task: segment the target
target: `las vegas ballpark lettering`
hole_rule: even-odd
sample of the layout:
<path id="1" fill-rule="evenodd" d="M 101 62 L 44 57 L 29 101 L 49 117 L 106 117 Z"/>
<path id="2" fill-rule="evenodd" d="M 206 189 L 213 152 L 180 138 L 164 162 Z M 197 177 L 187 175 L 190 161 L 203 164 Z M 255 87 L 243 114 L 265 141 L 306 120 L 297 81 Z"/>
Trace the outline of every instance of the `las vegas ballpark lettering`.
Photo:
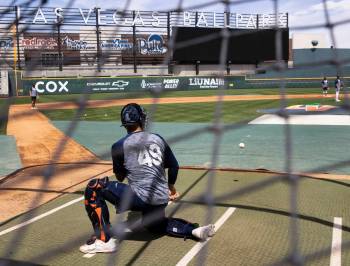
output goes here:
<path id="1" fill-rule="evenodd" d="M 74 9 L 67 9 L 59 7 L 53 8 L 38 8 L 29 12 L 24 8 L 17 7 L 17 15 L 20 19 L 20 24 L 55 24 L 60 23 L 63 25 L 75 24 L 90 25 L 102 25 L 140 26 L 167 27 L 168 23 L 167 18 L 167 12 L 151 11 L 134 11 L 108 10 L 97 8 L 84 9 L 80 8 Z M 259 20 L 259 26 L 263 28 L 275 27 L 276 23 L 281 27 L 288 27 L 288 13 L 281 13 L 277 15 L 265 14 L 251 14 L 229 13 L 207 12 L 197 12 L 185 11 L 183 12 L 170 12 L 170 26 L 209 27 L 250 28 L 256 28 Z M 31 16 L 21 17 L 21 12 L 28 14 L 34 14 Z"/>

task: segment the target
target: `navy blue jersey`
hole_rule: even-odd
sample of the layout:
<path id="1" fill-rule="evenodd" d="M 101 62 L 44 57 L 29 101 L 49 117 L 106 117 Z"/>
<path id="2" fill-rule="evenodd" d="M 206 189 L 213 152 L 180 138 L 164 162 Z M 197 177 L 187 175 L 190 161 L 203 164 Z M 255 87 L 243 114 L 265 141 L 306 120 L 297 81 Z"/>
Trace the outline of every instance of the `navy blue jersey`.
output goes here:
<path id="1" fill-rule="evenodd" d="M 126 177 L 131 188 L 145 203 L 156 205 L 167 203 L 169 198 L 168 191 L 168 183 L 174 184 L 176 180 L 178 168 L 178 163 L 172 151 L 163 138 L 155 134 L 141 131 L 129 134 L 115 143 L 112 147 L 113 170 L 115 174 L 122 177 Z M 165 168 L 169 168 L 169 181 L 167 178 L 165 172 Z"/>

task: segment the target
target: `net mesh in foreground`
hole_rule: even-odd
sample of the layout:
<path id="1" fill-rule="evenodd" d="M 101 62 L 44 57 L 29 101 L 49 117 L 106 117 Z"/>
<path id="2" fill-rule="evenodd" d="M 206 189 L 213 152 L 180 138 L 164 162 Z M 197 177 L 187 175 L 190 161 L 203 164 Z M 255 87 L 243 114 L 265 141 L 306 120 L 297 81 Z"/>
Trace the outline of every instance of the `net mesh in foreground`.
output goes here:
<path id="1" fill-rule="evenodd" d="M 169 28 L 169 22 L 179 25 L 184 23 L 182 14 L 187 11 L 203 9 L 208 10 L 219 5 L 225 13 L 213 23 L 226 23 L 231 10 L 255 2 L 266 2 L 272 6 L 270 19 L 276 24 L 272 27 L 277 30 L 275 41 L 275 62 L 258 67 L 260 71 L 275 71 L 279 77 L 280 110 L 276 113 L 286 121 L 284 128 L 285 142 L 284 150 L 285 174 L 255 183 L 238 191 L 234 188 L 228 193 L 215 197 L 214 192 L 217 171 L 212 170 L 218 168 L 218 156 L 223 134 L 243 127 L 249 122 L 244 119 L 238 123 L 228 123 L 223 120 L 223 112 L 224 96 L 229 88 L 227 82 L 219 85 L 215 93 L 217 97 L 212 115 L 212 124 L 175 136 L 168 140 L 170 145 L 210 132 L 213 136 L 209 169 L 206 188 L 200 196 L 191 200 L 207 205 L 206 223 L 214 222 L 214 203 L 228 199 L 232 200 L 246 193 L 253 193 L 283 180 L 289 183 L 290 203 L 289 254 L 281 261 L 276 261 L 275 264 L 290 263 L 294 265 L 306 264 L 328 254 L 330 250 L 319 250 L 312 254 L 302 255 L 300 249 L 298 213 L 298 196 L 300 177 L 293 172 L 291 127 L 289 123 L 289 114 L 283 110 L 286 106 L 286 81 L 283 77 L 289 66 L 283 61 L 282 32 L 279 19 L 281 1 L 246 1 L 211 1 L 201 4 L 189 4 L 184 1 L 179 1 L 178 6 L 172 10 L 159 11 L 156 13 L 148 12 L 128 11 L 132 1 L 127 1 L 123 10 L 117 12 L 111 9 L 100 13 L 100 9 L 82 9 L 74 8 L 75 1 L 70 1 L 65 8 L 53 12 L 50 1 L 41 2 L 42 7 L 40 12 L 28 2 L 16 7 L 1 7 L 0 27 L 3 37 L 3 55 L 0 62 L 2 69 L 13 69 L 15 78 L 23 71 L 28 75 L 35 76 L 49 68 L 82 73 L 92 77 L 101 76 L 101 72 L 110 75 L 117 70 L 126 74 L 134 72 L 141 75 L 146 70 L 158 75 L 167 75 L 177 69 L 172 60 L 172 50 L 202 43 L 220 36 L 220 51 L 217 61 L 217 71 L 211 75 L 223 80 L 227 71 L 227 64 L 229 39 L 234 34 L 224 27 L 215 33 L 179 43 L 175 46 L 177 32 L 176 28 Z M 80 98 L 76 101 L 77 107 L 70 125 L 51 158 L 51 162 L 45 168 L 42 185 L 39 189 L 45 191 L 55 170 L 56 164 L 60 159 L 68 138 L 72 137 L 86 109 L 91 93 L 83 90 Z M 324 11 L 325 23 L 309 26 L 308 25 L 296 27 L 290 22 L 289 29 L 295 31 L 326 28 L 335 47 L 336 47 L 335 29 L 350 24 L 350 17 L 334 23 L 331 19 L 329 5 L 333 4 L 324 0 L 321 7 Z M 167 41 L 166 53 L 147 56 L 132 49 L 126 48 L 148 39 L 152 34 L 166 36 L 163 41 Z M 335 48 L 333 55 L 329 60 L 310 62 L 298 66 L 298 69 L 311 69 L 321 64 L 329 65 L 335 68 L 337 73 L 342 77 L 343 67 L 349 62 L 350 58 L 340 58 Z M 151 90 L 151 105 L 147 106 L 149 120 L 148 128 L 152 130 L 161 97 L 167 93 L 163 86 L 155 85 Z M 16 240 L 25 235 L 26 226 L 16 231 L 12 241 L 6 245 L 4 254 L 15 253 L 20 248 Z M 41 46 L 43 41 L 52 42 L 53 52 L 27 54 L 23 52 L 24 47 Z M 145 91 L 135 91 L 121 95 L 105 96 L 105 101 L 112 97 L 118 100 L 143 98 Z M 196 258 L 198 265 L 204 265 L 210 247 L 205 246 Z M 67 239 L 66 248 L 76 248 L 77 240 L 85 240 L 86 235 L 78 235 L 73 239 Z M 321 166 L 331 170 L 348 164 L 350 160 L 345 159 L 333 165 Z M 53 257 L 58 250 L 50 250 L 34 260 Z M 118 263 L 118 252 L 109 255 L 108 264 Z M 35 210 L 23 215 L 22 220 L 26 221 L 38 215 Z M 179 202 L 169 215 L 174 216 L 180 208 L 187 208 Z M 123 217 L 119 215 L 112 227 L 118 229 Z M 63 45 L 71 48 L 70 53 L 63 58 Z M 202 19 L 199 11 L 192 18 L 196 24 Z M 115 25 L 106 25 L 102 22 L 108 16 Z M 31 21 L 34 19 L 45 24 L 28 24 L 23 21 Z M 33 205 L 40 200 L 41 193 L 32 198 Z M 259 16 L 253 18 L 252 26 L 259 25 Z M 83 16 L 86 25 L 80 26 L 77 20 Z M 140 258 L 147 244 L 134 255 Z M 342 108 L 348 110 L 348 98 L 346 97 Z M 93 160 L 86 160 L 78 163 L 100 163 Z M 349 248 L 349 241 L 342 244 L 343 250 Z M 13 99 L 8 97 L 5 105 L 9 105 Z M 132 21 L 137 21 L 143 25 L 133 25 Z M 123 236 L 120 236 L 120 245 L 123 245 Z M 17 116 L 27 116 L 26 111 Z M 76 34 L 77 30 L 80 34 L 80 40 Z M 117 47 L 123 47 L 126 49 L 112 49 Z M 5 47 L 14 47 L 6 51 Z M 64 22 L 62 20 L 61 11 L 64 16 Z M 121 36 L 118 41 L 115 36 Z M 122 22 L 129 21 L 128 25 Z M 318 172 L 317 168 L 312 172 Z"/>

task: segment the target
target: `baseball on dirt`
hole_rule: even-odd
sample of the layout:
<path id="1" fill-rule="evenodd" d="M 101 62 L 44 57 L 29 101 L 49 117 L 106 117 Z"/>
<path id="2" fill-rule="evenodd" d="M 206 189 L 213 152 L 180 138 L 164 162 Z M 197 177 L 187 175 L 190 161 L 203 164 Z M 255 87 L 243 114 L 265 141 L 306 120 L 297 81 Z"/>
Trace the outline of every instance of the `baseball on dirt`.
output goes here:
<path id="1" fill-rule="evenodd" d="M 245 148 L 245 145 L 242 141 L 240 144 L 239 142 L 239 146 L 241 149 Z"/>

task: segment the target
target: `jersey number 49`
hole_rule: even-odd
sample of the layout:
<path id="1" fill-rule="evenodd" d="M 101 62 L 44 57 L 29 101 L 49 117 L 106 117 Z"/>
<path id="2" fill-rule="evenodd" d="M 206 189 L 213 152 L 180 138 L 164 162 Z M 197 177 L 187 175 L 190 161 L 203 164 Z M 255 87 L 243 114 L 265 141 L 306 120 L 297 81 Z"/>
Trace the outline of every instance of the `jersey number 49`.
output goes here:
<path id="1" fill-rule="evenodd" d="M 141 150 L 138 156 L 138 161 L 140 165 L 146 165 L 150 167 L 155 166 L 159 166 L 162 162 L 162 155 L 160 147 L 156 144 L 151 144 L 148 148 L 146 147 L 145 149 Z"/>

